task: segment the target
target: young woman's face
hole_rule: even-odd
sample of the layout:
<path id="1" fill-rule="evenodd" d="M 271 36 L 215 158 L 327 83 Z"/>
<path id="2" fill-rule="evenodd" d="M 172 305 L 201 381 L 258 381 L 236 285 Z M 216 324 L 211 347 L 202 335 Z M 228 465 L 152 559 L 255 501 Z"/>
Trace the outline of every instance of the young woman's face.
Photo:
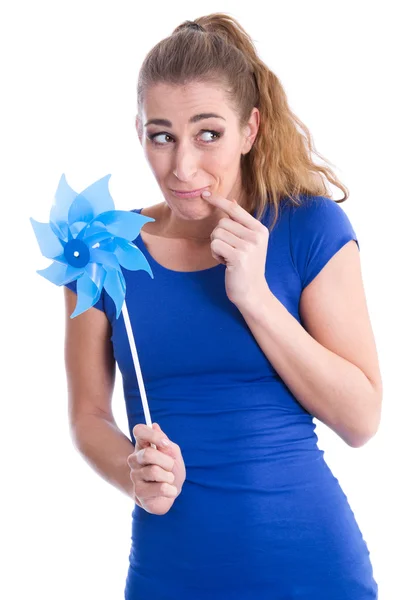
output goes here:
<path id="1" fill-rule="evenodd" d="M 199 192 L 194 198 L 179 198 L 170 190 L 187 191 L 205 188 L 226 198 L 235 199 L 240 203 L 241 181 L 240 162 L 241 156 L 250 150 L 258 128 L 258 109 L 254 108 L 248 127 L 240 132 L 238 117 L 229 106 L 222 90 L 215 86 L 202 83 L 192 83 L 185 86 L 172 86 L 165 84 L 157 84 L 149 89 L 145 98 L 142 112 L 137 118 L 137 131 L 147 160 L 169 206 L 184 219 L 202 215 L 207 216 L 214 207 L 201 197 Z M 156 119 L 170 122 L 151 122 Z M 215 116 L 204 116 L 212 112 Z"/>

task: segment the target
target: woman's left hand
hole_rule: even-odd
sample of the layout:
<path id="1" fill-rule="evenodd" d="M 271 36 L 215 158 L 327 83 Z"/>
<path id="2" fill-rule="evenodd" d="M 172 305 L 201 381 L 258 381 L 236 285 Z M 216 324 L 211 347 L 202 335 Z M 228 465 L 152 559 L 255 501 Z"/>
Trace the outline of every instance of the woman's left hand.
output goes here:
<path id="1" fill-rule="evenodd" d="M 225 284 L 227 296 L 239 309 L 253 302 L 259 295 L 270 291 L 265 276 L 266 259 L 269 237 L 269 229 L 250 214 L 234 200 L 230 200 L 212 193 L 211 197 L 201 197 L 229 215 L 221 219 L 211 234 L 211 247 L 213 258 L 226 265 Z"/>

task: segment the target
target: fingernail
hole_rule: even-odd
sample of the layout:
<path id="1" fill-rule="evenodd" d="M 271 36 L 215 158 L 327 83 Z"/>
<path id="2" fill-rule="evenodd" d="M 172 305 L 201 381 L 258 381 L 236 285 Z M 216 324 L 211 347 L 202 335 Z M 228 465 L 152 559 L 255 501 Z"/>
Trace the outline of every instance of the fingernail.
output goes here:
<path id="1" fill-rule="evenodd" d="M 161 440 L 162 445 L 166 446 L 170 446 L 170 444 L 169 440 L 168 440 L 165 438 Z"/>
<path id="2" fill-rule="evenodd" d="M 202 191 L 202 196 L 205 197 L 210 197 L 211 195 L 212 194 L 208 191 L 204 191 L 203 193 Z"/>

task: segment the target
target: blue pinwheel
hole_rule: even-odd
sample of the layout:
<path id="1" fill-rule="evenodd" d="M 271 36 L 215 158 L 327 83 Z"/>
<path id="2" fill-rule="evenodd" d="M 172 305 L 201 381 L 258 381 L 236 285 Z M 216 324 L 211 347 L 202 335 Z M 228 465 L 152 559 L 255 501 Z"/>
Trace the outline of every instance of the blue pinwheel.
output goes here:
<path id="1" fill-rule="evenodd" d="M 77 280 L 77 304 L 70 318 L 76 317 L 97 303 L 100 297 L 103 287 L 113 300 L 116 306 L 116 319 L 122 313 L 128 336 L 129 343 L 136 372 L 147 426 L 152 426 L 140 365 L 128 312 L 125 301 L 126 284 L 121 267 L 131 270 L 145 270 L 154 278 L 151 268 L 142 252 L 131 241 L 137 237 L 142 226 L 153 219 L 134 212 L 116 210 L 108 189 L 108 181 L 111 175 L 103 177 L 78 194 L 69 186 L 63 173 L 60 179 L 51 211 L 49 223 L 42 223 L 30 218 L 42 254 L 54 261 L 50 266 L 37 272 L 54 284 L 60 286 Z"/>
<path id="2" fill-rule="evenodd" d="M 99 300 L 103 287 L 113 300 L 116 306 L 116 318 L 119 317 L 125 297 L 126 285 L 121 266 L 129 270 L 145 270 L 154 278 L 148 261 L 138 247 L 130 242 L 137 237 L 142 226 L 153 219 L 133 212 L 116 210 L 108 188 L 109 174 L 100 179 L 78 194 L 69 186 L 63 173 L 60 179 L 51 211 L 49 224 L 30 219 L 42 253 L 45 257 L 55 260 L 50 266 L 37 272 L 59 287 L 77 279 L 77 304 L 70 318 L 75 317 L 94 305 Z"/>

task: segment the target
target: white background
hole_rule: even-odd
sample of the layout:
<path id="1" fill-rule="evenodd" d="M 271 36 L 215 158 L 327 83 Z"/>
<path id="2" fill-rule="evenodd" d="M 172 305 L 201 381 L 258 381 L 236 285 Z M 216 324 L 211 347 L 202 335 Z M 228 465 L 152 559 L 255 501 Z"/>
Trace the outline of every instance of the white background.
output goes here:
<path id="1" fill-rule="evenodd" d="M 398 419 L 399 328 L 398 303 L 399 250 L 396 243 L 399 217 L 399 122 L 398 65 L 395 61 L 397 26 L 394 16 L 395 2 L 206 2 L 189 10 L 187 2 L 137 3 L 115 0 L 107 2 L 77 0 L 3 3 L 0 16 L 1 70 L 1 301 L 2 313 L 1 527 L 2 570 L 0 596 L 8 600 L 25 598 L 95 600 L 122 598 L 128 564 L 132 502 L 95 473 L 75 450 L 69 434 L 64 363 L 64 292 L 35 273 L 51 263 L 41 255 L 28 218 L 46 222 L 61 173 L 77 192 L 110 172 L 110 190 L 117 208 L 127 210 L 155 204 L 164 200 L 145 160 L 135 130 L 137 74 L 147 51 L 182 21 L 222 10 L 239 20 L 252 37 L 263 60 L 282 81 L 292 109 L 309 128 L 318 151 L 335 165 L 336 174 L 350 189 L 350 199 L 342 205 L 357 232 L 360 245 L 364 285 L 379 355 L 384 385 L 383 415 L 379 432 L 365 447 L 353 450 L 323 424 L 316 424 L 320 447 L 348 497 L 370 551 L 381 600 L 398 599 L 399 494 L 395 490 L 399 482 Z M 112 405 L 119 427 L 129 436 L 119 371 Z M 340 190 L 333 189 L 335 199 L 342 197 Z"/>

